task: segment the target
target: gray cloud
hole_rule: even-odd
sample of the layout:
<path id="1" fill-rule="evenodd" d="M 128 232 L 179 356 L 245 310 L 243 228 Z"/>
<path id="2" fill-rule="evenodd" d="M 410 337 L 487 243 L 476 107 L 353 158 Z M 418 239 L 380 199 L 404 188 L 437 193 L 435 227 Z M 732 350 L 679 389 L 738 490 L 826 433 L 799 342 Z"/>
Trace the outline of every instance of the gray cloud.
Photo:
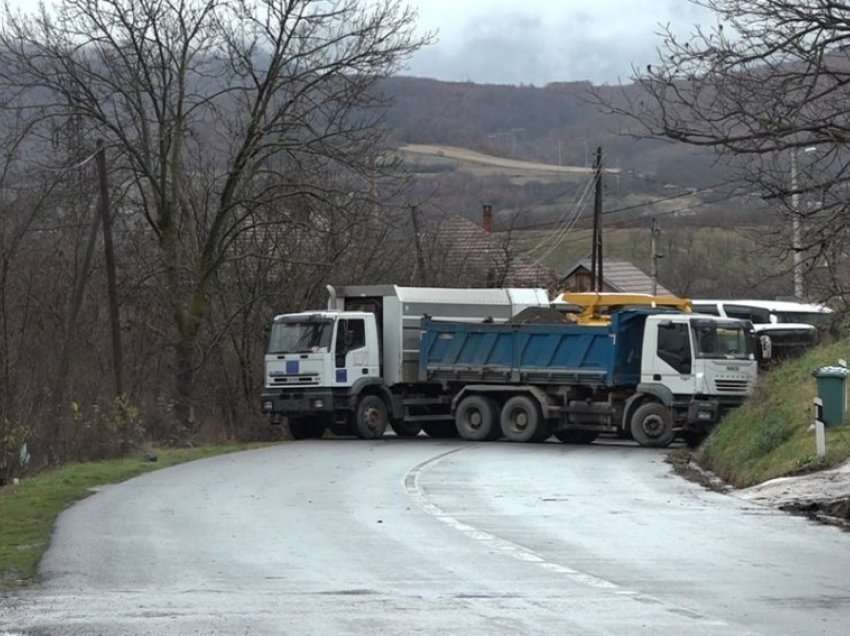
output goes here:
<path id="1" fill-rule="evenodd" d="M 692 31 L 694 23 L 707 23 L 710 18 L 706 11 L 682 0 L 657 1 L 639 0 L 573 0 L 558 2 L 546 0 L 527 0 L 507 3 L 502 0 L 466 0 L 462 3 L 443 0 L 418 0 L 422 29 L 440 29 L 439 42 L 419 52 L 412 60 L 408 72 L 415 75 L 458 81 L 470 80 L 483 83 L 522 83 L 540 85 L 554 81 L 591 80 L 595 82 L 615 82 L 629 77 L 632 63 L 640 67 L 655 60 L 660 25 L 670 24 L 677 34 L 684 35 Z"/>

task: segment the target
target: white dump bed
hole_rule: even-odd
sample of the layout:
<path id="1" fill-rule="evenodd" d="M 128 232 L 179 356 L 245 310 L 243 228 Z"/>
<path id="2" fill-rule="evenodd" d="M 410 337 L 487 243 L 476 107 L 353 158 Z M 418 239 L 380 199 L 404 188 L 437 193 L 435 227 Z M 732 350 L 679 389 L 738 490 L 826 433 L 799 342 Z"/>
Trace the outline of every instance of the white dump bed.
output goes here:
<path id="1" fill-rule="evenodd" d="M 528 307 L 549 306 L 548 292 L 543 289 L 476 289 L 404 287 L 386 285 L 341 287 L 330 297 L 329 310 L 358 310 L 371 311 L 376 314 L 382 339 L 383 377 L 387 384 L 416 382 L 418 378 L 420 323 L 423 316 L 427 315 L 434 319 L 443 320 L 479 322 L 488 319 L 502 323 Z"/>

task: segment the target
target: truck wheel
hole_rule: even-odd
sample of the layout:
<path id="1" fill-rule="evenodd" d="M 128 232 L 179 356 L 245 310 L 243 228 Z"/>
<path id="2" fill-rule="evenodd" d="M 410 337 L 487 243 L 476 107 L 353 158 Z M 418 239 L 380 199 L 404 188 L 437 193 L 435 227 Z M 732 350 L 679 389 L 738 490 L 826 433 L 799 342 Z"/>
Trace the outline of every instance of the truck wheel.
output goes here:
<path id="1" fill-rule="evenodd" d="M 312 420 L 305 418 L 290 418 L 288 424 L 291 437 L 295 440 L 301 440 L 321 437 L 324 431 L 324 428 L 319 429 L 318 425 Z"/>
<path id="2" fill-rule="evenodd" d="M 440 421 L 438 422 L 430 422 L 423 425 L 422 428 L 429 437 L 436 439 L 443 439 L 454 438 L 458 436 L 458 431 L 453 421 Z"/>
<path id="3" fill-rule="evenodd" d="M 407 422 L 401 420 L 391 422 L 391 427 L 398 437 L 411 438 L 418 436 L 421 430 L 420 424 Z"/>
<path id="4" fill-rule="evenodd" d="M 383 400 L 379 397 L 375 395 L 366 395 L 359 402 L 356 413 L 356 432 L 358 436 L 363 439 L 377 439 L 383 436 L 388 423 L 388 417 L 387 408 Z"/>
<path id="5" fill-rule="evenodd" d="M 631 420 L 631 429 L 632 437 L 642 446 L 659 448 L 668 446 L 673 440 L 675 436 L 671 411 L 665 406 L 656 402 L 650 402 L 639 407 L 635 412 Z"/>
<path id="6" fill-rule="evenodd" d="M 498 428 L 496 420 L 497 406 L 492 399 L 482 396 L 472 395 L 464 398 L 457 407 L 455 417 L 455 425 L 460 438 L 471 441 L 486 441 L 492 439 L 493 430 Z"/>
<path id="7" fill-rule="evenodd" d="M 554 433 L 556 438 L 563 443 L 572 444 L 590 444 L 598 437 L 598 433 L 593 431 L 575 430 L 561 430 Z"/>
<path id="8" fill-rule="evenodd" d="M 534 442 L 544 442 L 549 439 L 552 435 L 552 425 L 546 420 L 542 420 L 540 425 L 532 440 Z"/>
<path id="9" fill-rule="evenodd" d="M 501 411 L 501 428 L 504 435 L 509 441 L 521 442 L 538 441 L 542 432 L 541 428 L 545 425 L 544 421 L 537 405 L 532 399 L 524 396 L 515 396 L 507 401 Z"/>

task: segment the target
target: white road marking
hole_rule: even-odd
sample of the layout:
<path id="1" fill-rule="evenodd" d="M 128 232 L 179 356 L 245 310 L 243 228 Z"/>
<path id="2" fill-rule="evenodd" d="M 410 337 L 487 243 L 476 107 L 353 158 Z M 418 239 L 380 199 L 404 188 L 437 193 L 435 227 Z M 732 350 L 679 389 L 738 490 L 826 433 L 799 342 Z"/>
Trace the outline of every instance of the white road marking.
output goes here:
<path id="1" fill-rule="evenodd" d="M 542 555 L 531 549 L 477 528 L 454 517 L 442 509 L 430 500 L 420 487 L 420 478 L 425 469 L 435 465 L 447 457 L 464 449 L 457 448 L 435 456 L 416 465 L 405 475 L 402 484 L 405 491 L 423 511 L 473 540 L 483 544 L 488 548 L 524 562 L 535 563 L 547 570 L 561 575 L 578 584 L 641 601 L 656 604 L 677 615 L 689 617 L 709 625 L 721 627 L 731 627 L 728 623 L 720 619 L 709 617 L 688 608 L 677 606 L 639 591 L 627 588 L 607 579 L 557 563 L 549 561 Z M 738 633 L 745 634 L 757 634 L 749 630 Z"/>

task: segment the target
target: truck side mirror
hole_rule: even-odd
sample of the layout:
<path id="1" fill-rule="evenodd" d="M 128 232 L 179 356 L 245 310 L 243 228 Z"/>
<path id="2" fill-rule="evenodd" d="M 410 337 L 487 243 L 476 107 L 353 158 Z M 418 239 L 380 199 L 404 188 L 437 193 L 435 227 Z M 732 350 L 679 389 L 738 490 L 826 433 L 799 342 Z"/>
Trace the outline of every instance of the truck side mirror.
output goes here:
<path id="1" fill-rule="evenodd" d="M 761 352 L 761 360 L 770 360 L 772 356 L 772 343 L 769 335 L 764 334 L 759 337 L 759 341 Z"/>

